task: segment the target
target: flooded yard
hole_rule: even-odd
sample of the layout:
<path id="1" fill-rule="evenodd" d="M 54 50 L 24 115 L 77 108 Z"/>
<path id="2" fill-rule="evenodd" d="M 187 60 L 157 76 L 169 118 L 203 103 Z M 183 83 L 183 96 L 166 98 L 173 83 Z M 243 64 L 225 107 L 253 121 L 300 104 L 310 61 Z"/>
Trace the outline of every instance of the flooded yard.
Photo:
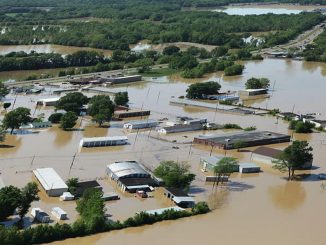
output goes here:
<path id="1" fill-rule="evenodd" d="M 297 172 L 311 175 L 303 181 L 286 182 L 283 175 L 269 167 L 258 163 L 263 171 L 257 174 L 232 174 L 228 188 L 215 189 L 211 184 L 205 183 L 205 174 L 200 169 L 199 162 L 200 156 L 210 154 L 211 147 L 193 145 L 186 143 L 203 132 L 183 133 L 168 136 L 169 141 L 153 138 L 154 132 L 147 131 L 129 132 L 117 126 L 109 128 L 99 128 L 85 117 L 75 131 L 63 131 L 56 126 L 36 134 L 8 136 L 0 151 L 0 174 L 5 184 L 22 186 L 33 179 L 31 171 L 36 168 L 45 167 L 53 167 L 64 180 L 70 177 L 78 177 L 82 180 L 98 179 L 105 191 L 116 191 L 122 200 L 106 203 L 107 212 L 115 220 L 122 220 L 140 211 L 172 206 L 159 189 L 152 193 L 153 197 L 143 200 L 122 192 L 106 176 L 106 165 L 115 161 L 136 160 L 153 170 L 163 160 L 187 161 L 197 176 L 190 189 L 190 193 L 197 201 L 206 200 L 215 211 L 205 215 L 158 223 L 154 225 L 128 229 L 58 242 L 53 244 L 128 244 L 132 243 L 153 244 L 179 243 L 184 244 L 212 243 L 245 244 L 295 244 L 299 245 L 310 244 L 325 245 L 326 237 L 323 227 L 326 215 L 323 211 L 326 201 L 326 194 L 321 186 L 323 182 L 318 180 L 317 174 L 326 172 L 326 133 L 315 133 L 307 135 L 294 134 L 294 139 L 307 140 L 314 149 L 314 170 Z M 257 62 L 245 62 L 246 67 L 244 75 L 230 78 L 218 73 L 212 74 L 200 80 L 186 80 L 176 76 L 154 79 L 149 82 L 118 86 L 118 88 L 129 93 L 131 107 L 147 109 L 151 110 L 151 118 L 155 119 L 168 118 L 173 121 L 177 116 L 188 116 L 207 119 L 218 124 L 237 123 L 243 127 L 256 126 L 258 130 L 264 130 L 289 134 L 287 123 L 270 116 L 228 114 L 198 108 L 175 106 L 169 103 L 172 96 L 176 98 L 185 94 L 188 85 L 195 82 L 212 80 L 221 82 L 223 91 L 243 89 L 245 81 L 251 77 L 268 77 L 272 84 L 269 98 L 244 102 L 251 105 L 264 108 L 279 108 L 283 111 L 293 111 L 298 113 L 317 112 L 325 119 L 326 112 L 324 91 L 326 90 L 326 64 L 270 59 Z M 79 141 L 84 137 L 127 135 L 130 144 L 122 146 L 79 149 Z M 42 193 L 40 202 L 33 203 L 33 207 L 38 206 L 49 212 L 51 207 L 60 206 L 69 214 L 70 222 L 77 218 L 74 202 L 59 202 L 57 198 L 48 198 Z M 36 115 L 43 113 L 47 116 L 53 112 L 53 108 L 35 108 L 35 101 L 41 96 L 37 95 L 17 96 L 16 106 L 29 106 Z M 212 155 L 224 155 L 237 157 L 241 163 L 251 161 L 251 150 L 256 148 L 248 148 L 244 151 L 224 151 L 213 149 Z M 274 148 L 283 149 L 288 144 L 276 144 Z M 16 96 L 10 95 L 6 100 L 13 101 Z M 74 153 L 77 158 L 70 169 Z M 50 97 L 48 93 L 41 97 Z"/>

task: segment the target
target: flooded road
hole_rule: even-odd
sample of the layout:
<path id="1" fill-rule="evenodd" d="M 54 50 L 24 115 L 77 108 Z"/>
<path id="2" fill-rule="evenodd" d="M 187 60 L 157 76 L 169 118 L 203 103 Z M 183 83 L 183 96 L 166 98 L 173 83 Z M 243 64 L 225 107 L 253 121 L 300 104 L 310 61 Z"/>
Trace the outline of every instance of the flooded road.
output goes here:
<path id="1" fill-rule="evenodd" d="M 153 244 L 179 243 L 184 244 L 212 243 L 243 244 L 295 244 L 300 245 L 311 244 L 324 245 L 326 241 L 324 229 L 326 193 L 321 187 L 322 181 L 317 180 L 317 174 L 326 172 L 326 133 L 316 133 L 306 135 L 294 134 L 295 139 L 308 140 L 314 149 L 314 170 L 308 171 L 311 175 L 305 181 L 288 183 L 282 174 L 265 165 L 261 165 L 263 172 L 256 174 L 233 174 L 228 188 L 213 189 L 211 184 L 205 184 L 205 174 L 200 170 L 199 163 L 200 156 L 209 154 L 210 147 L 194 146 L 180 142 L 189 141 L 202 132 L 182 133 L 168 136 L 169 141 L 177 140 L 173 143 L 149 137 L 155 133 L 149 131 L 131 132 L 123 130 L 117 126 L 109 128 L 99 128 L 85 117 L 74 131 L 65 132 L 55 126 L 47 130 L 42 130 L 36 134 L 8 136 L 0 149 L 0 175 L 6 185 L 12 184 L 20 187 L 33 179 L 31 170 L 41 167 L 53 167 L 64 180 L 70 177 L 78 177 L 82 180 L 97 179 L 106 191 L 116 191 L 122 200 L 106 203 L 107 212 L 116 220 L 122 220 L 139 211 L 171 206 L 159 190 L 155 191 L 152 198 L 140 200 L 129 194 L 121 192 L 106 176 L 105 171 L 106 165 L 115 161 L 128 160 L 138 160 L 150 169 L 154 169 L 163 160 L 187 161 L 197 176 L 189 192 L 197 201 L 207 200 L 214 211 L 206 215 L 159 223 L 154 225 L 128 229 L 81 238 L 71 239 L 53 244 L 128 244 L 132 243 Z M 193 80 L 182 79 L 177 75 L 144 82 L 116 87 L 129 93 L 131 107 L 151 109 L 151 118 L 157 119 L 166 117 L 173 121 L 176 116 L 206 117 L 209 121 L 219 123 L 237 123 L 244 127 L 255 125 L 258 129 L 290 134 L 286 123 L 273 117 L 253 115 L 245 116 L 215 112 L 198 108 L 174 106 L 169 103 L 171 96 L 177 97 L 185 94 L 186 87 L 193 82 L 213 80 L 221 83 L 223 91 L 244 89 L 245 80 L 251 77 L 268 77 L 274 88 L 269 98 L 247 102 L 255 106 L 278 108 L 285 111 L 306 112 L 320 112 L 325 119 L 326 112 L 324 92 L 326 88 L 326 64 L 270 59 L 257 62 L 245 62 L 246 67 L 244 75 L 230 78 L 224 77 L 221 73 L 211 74 L 203 79 Z M 81 138 L 108 135 L 127 135 L 130 144 L 114 147 L 79 149 L 78 145 Z M 63 203 L 56 198 L 49 198 L 42 194 L 40 202 L 33 203 L 33 207 L 38 206 L 48 212 L 52 206 L 61 206 L 71 218 L 68 222 L 73 222 L 78 216 L 73 202 Z M 17 97 L 16 106 L 29 106 L 36 115 L 43 113 L 47 116 L 53 112 L 53 108 L 34 108 L 38 95 Z M 212 154 L 237 157 L 241 161 L 250 161 L 252 147 L 246 151 L 223 151 L 214 149 Z M 279 144 L 272 147 L 283 149 L 288 144 Z M 76 152 L 76 159 L 71 169 L 72 157 Z M 10 95 L 7 100 L 12 102 L 15 98 Z M 212 133 L 224 133 L 220 130 Z M 180 149 L 172 149 L 176 145 Z M 51 97 L 47 94 L 41 97 Z"/>

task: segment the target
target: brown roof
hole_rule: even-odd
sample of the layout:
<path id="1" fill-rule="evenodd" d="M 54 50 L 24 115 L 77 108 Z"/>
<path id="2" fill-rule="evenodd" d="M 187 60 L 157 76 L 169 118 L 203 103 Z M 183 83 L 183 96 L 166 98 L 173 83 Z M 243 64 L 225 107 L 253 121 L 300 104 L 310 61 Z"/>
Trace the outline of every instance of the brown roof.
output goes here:
<path id="1" fill-rule="evenodd" d="M 282 151 L 277 149 L 266 147 L 260 147 L 253 151 L 254 155 L 255 154 L 261 155 L 273 158 L 277 158 L 280 154 Z"/>

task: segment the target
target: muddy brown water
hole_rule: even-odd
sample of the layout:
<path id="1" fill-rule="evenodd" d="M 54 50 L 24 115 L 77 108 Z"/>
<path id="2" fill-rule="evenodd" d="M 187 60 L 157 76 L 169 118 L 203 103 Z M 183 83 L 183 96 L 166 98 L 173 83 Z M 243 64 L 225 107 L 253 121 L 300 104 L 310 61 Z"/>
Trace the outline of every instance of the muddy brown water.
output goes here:
<path id="1" fill-rule="evenodd" d="M 40 167 L 53 167 L 63 179 L 78 177 L 82 180 L 97 179 L 106 192 L 116 191 L 122 200 L 106 203 L 107 213 L 115 220 L 123 220 L 139 211 L 171 206 L 172 204 L 163 197 L 161 189 L 152 193 L 153 197 L 141 200 L 120 191 L 115 184 L 106 178 L 105 171 L 106 165 L 115 161 L 128 160 L 138 160 L 148 168 L 153 169 L 163 160 L 187 161 L 191 165 L 191 169 L 197 176 L 189 192 L 197 201 L 207 200 L 214 211 L 206 215 L 173 221 L 163 222 L 157 224 L 62 241 L 54 244 L 107 244 L 111 242 L 118 244 L 140 243 L 147 244 L 185 243 L 194 244 L 205 242 L 213 243 L 218 242 L 232 244 L 305 244 L 310 243 L 323 245 L 326 241 L 326 236 L 323 226 L 326 215 L 323 211 L 326 200 L 326 193 L 321 187 L 322 181 L 317 180 L 317 174 L 326 172 L 326 156 L 325 133 L 316 133 L 308 135 L 293 134 L 296 139 L 307 140 L 313 147 L 315 169 L 305 172 L 312 175 L 304 181 L 288 183 L 284 178 L 285 174 L 280 173 L 267 166 L 259 164 L 264 172 L 257 174 L 233 174 L 228 188 L 213 189 L 211 184 L 204 183 L 205 176 L 199 166 L 199 159 L 201 155 L 209 154 L 210 147 L 194 146 L 178 143 L 189 140 L 203 132 L 181 133 L 165 137 L 168 141 L 177 140 L 176 144 L 152 138 L 149 131 L 129 132 L 117 127 L 99 128 L 86 118 L 77 126 L 80 130 L 65 132 L 55 126 L 47 130 L 42 130 L 37 134 L 8 136 L 0 151 L 0 176 L 6 184 L 22 186 L 33 179 L 31 170 Z M 276 85 L 270 97 L 262 100 L 251 101 L 252 105 L 271 108 L 280 108 L 285 111 L 306 112 L 320 112 L 322 118 L 326 113 L 324 92 L 326 85 L 325 72 L 326 64 L 268 59 L 260 62 L 247 62 L 243 76 L 228 78 L 219 73 L 209 75 L 200 81 L 211 80 L 220 81 L 223 90 L 241 90 L 246 79 L 252 77 L 268 77 Z M 150 82 L 118 87 L 129 92 L 131 106 L 152 110 L 151 118 L 157 119 L 167 117 L 171 120 L 180 115 L 186 115 L 194 117 L 203 117 L 220 124 L 228 122 L 237 123 L 244 127 L 254 125 L 260 130 L 268 130 L 281 133 L 289 133 L 286 123 L 269 116 L 244 116 L 214 112 L 198 108 L 174 106 L 168 103 L 172 96 L 177 97 L 184 94 L 188 85 L 199 80 L 186 80 L 174 76 L 170 78 L 158 78 Z M 128 135 L 130 145 L 113 147 L 80 149 L 78 145 L 81 137 L 107 136 L 105 135 Z M 51 207 L 60 206 L 68 213 L 70 219 L 66 222 L 72 222 L 78 217 L 74 202 L 59 202 L 57 198 L 49 198 L 41 191 L 41 201 L 33 203 L 33 207 L 39 206 L 50 214 Z M 241 161 L 250 161 L 251 151 L 219 151 L 214 149 L 212 154 L 234 156 Z M 50 97 L 46 95 L 17 96 L 16 106 L 28 106 L 34 110 L 35 102 L 39 97 Z M 35 111 L 35 116 L 43 112 L 47 117 L 54 108 L 41 108 Z M 279 144 L 272 147 L 282 149 L 288 144 Z M 72 157 L 76 152 L 76 159 L 71 169 Z M 10 95 L 6 100 L 13 101 L 14 96 Z M 172 149 L 176 145 L 180 149 Z M 208 133 L 223 133 L 222 131 Z"/>

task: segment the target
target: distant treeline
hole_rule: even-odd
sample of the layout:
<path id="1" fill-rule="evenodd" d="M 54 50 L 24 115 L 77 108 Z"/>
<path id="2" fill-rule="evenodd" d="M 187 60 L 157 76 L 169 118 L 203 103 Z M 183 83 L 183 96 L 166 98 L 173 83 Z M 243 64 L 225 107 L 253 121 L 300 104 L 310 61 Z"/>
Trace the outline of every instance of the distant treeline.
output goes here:
<path id="1" fill-rule="evenodd" d="M 317 37 L 317 38 L 312 45 L 307 45 L 306 49 L 303 52 L 303 53 L 305 60 L 310 61 L 315 61 L 326 62 L 326 30 L 324 30 L 324 32 Z"/>

